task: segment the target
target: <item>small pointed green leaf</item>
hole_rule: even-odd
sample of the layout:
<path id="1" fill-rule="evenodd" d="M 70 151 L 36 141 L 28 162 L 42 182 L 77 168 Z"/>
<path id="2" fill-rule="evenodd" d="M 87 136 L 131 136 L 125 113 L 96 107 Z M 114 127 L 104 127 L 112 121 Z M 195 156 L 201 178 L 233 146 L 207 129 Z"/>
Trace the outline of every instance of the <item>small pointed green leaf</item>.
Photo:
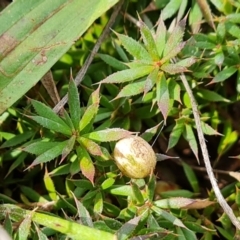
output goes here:
<path id="1" fill-rule="evenodd" d="M 27 131 L 21 134 L 19 134 L 11 138 L 5 142 L 0 146 L 0 148 L 4 148 L 13 147 L 19 144 L 21 144 L 28 140 L 30 138 L 34 135 L 34 132 L 30 131 Z"/>
<path id="2" fill-rule="evenodd" d="M 93 227 L 93 224 L 92 219 L 88 211 L 84 206 L 76 197 L 72 191 L 71 193 L 73 197 L 77 208 L 79 219 L 81 224 L 86 226 Z M 87 182 L 89 183 L 90 187 L 92 187 L 92 186 L 88 180 Z M 83 180 L 81 181 L 85 181 L 87 180 Z"/>
<path id="3" fill-rule="evenodd" d="M 68 102 L 71 119 L 74 126 L 75 130 L 77 130 L 79 125 L 81 115 L 80 108 L 80 103 L 78 90 L 76 85 L 74 81 L 72 80 L 71 79 L 69 83 L 68 96 L 69 100 Z"/>
<path id="4" fill-rule="evenodd" d="M 23 149 L 24 151 L 32 154 L 39 155 L 43 153 L 52 148 L 61 143 L 62 142 L 51 142 L 41 141 L 37 141 L 39 142 L 35 142 L 31 144 L 24 148 Z"/>
<path id="5" fill-rule="evenodd" d="M 238 69 L 234 66 L 229 66 L 231 67 L 228 67 L 223 70 L 217 74 L 209 84 L 221 82 L 225 81 L 227 79 L 233 75 L 237 70 Z"/>
<path id="6" fill-rule="evenodd" d="M 81 121 L 80 119 L 79 130 L 81 133 L 87 126 L 91 125 L 98 111 L 99 104 L 97 103 L 95 104 L 93 104 L 88 107 L 87 108 L 83 115 Z"/>
<path id="7" fill-rule="evenodd" d="M 56 201 L 58 198 L 56 190 L 54 184 L 53 180 L 51 178 L 48 173 L 47 168 L 46 168 L 43 180 L 44 180 L 45 187 L 48 192 L 48 194 L 50 198 L 52 201 Z"/>
<path id="8" fill-rule="evenodd" d="M 129 69 L 117 72 L 112 74 L 100 82 L 101 83 L 120 83 L 129 82 L 145 76 L 149 74 L 154 68 L 153 66 L 142 66 L 144 67 L 139 67 L 131 69 Z"/>
<path id="9" fill-rule="evenodd" d="M 183 103 L 181 101 L 181 88 L 179 84 L 174 80 L 176 79 L 170 78 L 166 81 L 168 82 L 168 86 L 170 99 L 173 99 L 179 102 L 179 103 Z"/>
<path id="10" fill-rule="evenodd" d="M 205 89 L 199 89 L 196 93 L 196 95 L 208 101 L 215 102 L 228 102 L 229 104 L 230 100 L 228 99 L 223 97 L 214 91 L 212 91 Z"/>
<path id="11" fill-rule="evenodd" d="M 96 195 L 96 196 L 94 200 L 94 206 L 93 210 L 95 214 L 101 214 L 103 210 L 103 197 L 101 192 L 98 192 Z"/>
<path id="12" fill-rule="evenodd" d="M 43 153 L 36 158 L 33 162 L 27 169 L 31 168 L 32 167 L 41 163 L 45 163 L 51 160 L 52 160 L 62 154 L 63 150 L 66 146 L 68 142 L 69 141 L 63 141 L 65 142 L 56 143 L 55 146 L 48 150 Z"/>
<path id="13" fill-rule="evenodd" d="M 123 46 L 132 56 L 138 60 L 146 60 L 150 62 L 152 61 L 150 54 L 147 51 L 141 44 L 132 38 L 125 35 L 116 33 L 117 36 L 121 42 Z"/>
<path id="14" fill-rule="evenodd" d="M 100 100 L 100 84 L 99 87 L 94 91 L 92 93 L 88 101 L 87 107 L 88 105 L 88 107 L 93 104 L 99 104 Z"/>
<path id="15" fill-rule="evenodd" d="M 144 92 L 144 96 L 151 90 L 157 81 L 158 73 L 159 69 L 157 68 L 155 68 L 148 76 L 146 80 L 145 79 Z"/>
<path id="16" fill-rule="evenodd" d="M 79 147 L 77 149 L 77 153 L 78 157 L 80 160 L 80 168 L 82 172 L 82 173 L 94 186 L 94 182 L 95 168 L 91 159 L 91 158 L 85 148 Z"/>
<path id="17" fill-rule="evenodd" d="M 186 22 L 186 18 L 184 18 L 184 19 L 177 23 L 176 27 L 173 30 L 171 34 L 166 43 L 163 56 L 165 57 L 169 55 L 171 51 L 172 53 L 175 49 L 181 42 L 184 34 Z"/>
<path id="18" fill-rule="evenodd" d="M 209 125 L 206 123 L 201 121 L 201 127 L 204 134 L 209 135 L 216 135 L 223 136 L 223 135 L 215 130 Z"/>
<path id="19" fill-rule="evenodd" d="M 137 203 L 138 204 L 142 205 L 143 203 L 144 205 L 144 199 L 142 194 L 140 190 L 138 185 L 136 183 L 132 182 L 131 184 L 132 188 L 132 190 L 134 198 L 133 198 Z"/>
<path id="20" fill-rule="evenodd" d="M 144 44 L 148 52 L 153 60 L 155 61 L 159 59 L 157 48 L 151 31 L 144 22 L 140 20 L 140 29 L 141 35 L 143 39 Z"/>
<path id="21" fill-rule="evenodd" d="M 74 129 L 74 126 L 72 121 L 67 111 L 64 109 L 63 112 L 63 117 L 62 118 L 67 125 L 72 129 Z"/>
<path id="22" fill-rule="evenodd" d="M 194 133 L 192 129 L 192 126 L 191 126 L 187 124 L 185 126 L 185 131 L 184 135 L 183 135 L 188 142 L 190 147 L 194 154 L 198 162 L 199 162 L 198 153 L 198 147 L 196 139 Z"/>
<path id="23" fill-rule="evenodd" d="M 18 228 L 17 235 L 17 239 L 22 239 L 24 240 L 29 238 L 30 231 L 31 229 L 31 225 L 33 213 L 35 211 L 32 211 L 32 212 L 24 217 L 23 220 Z"/>
<path id="24" fill-rule="evenodd" d="M 65 128 L 69 128 L 69 127 L 51 108 L 40 102 L 32 99 L 31 102 L 37 114 L 42 117 L 48 119 L 61 125 L 65 127 Z"/>
<path id="25" fill-rule="evenodd" d="M 122 47 L 115 41 L 113 41 L 113 44 L 116 49 L 116 50 L 118 54 L 124 63 L 125 62 L 129 62 L 128 56 L 126 54 Z"/>
<path id="26" fill-rule="evenodd" d="M 184 119 L 178 119 L 176 122 L 176 124 L 171 132 L 169 139 L 167 151 L 172 148 L 178 143 L 179 139 L 182 134 L 184 130 L 185 123 Z"/>
<path id="27" fill-rule="evenodd" d="M 157 82 L 156 91 L 157 104 L 164 118 L 165 124 L 170 108 L 170 100 L 169 96 L 168 85 L 165 77 L 163 73 L 161 73 Z"/>
<path id="28" fill-rule="evenodd" d="M 200 191 L 199 183 L 196 175 L 194 171 L 189 165 L 182 161 L 182 164 L 184 172 L 188 180 L 188 181 L 192 188 L 194 192 L 195 193 L 199 193 Z"/>
<path id="29" fill-rule="evenodd" d="M 169 1 L 168 2 L 168 3 L 164 8 L 161 14 L 162 19 L 165 20 L 170 18 L 177 12 L 180 7 L 182 0 L 171 0 Z"/>
<path id="30" fill-rule="evenodd" d="M 152 139 L 156 134 L 158 130 L 160 125 L 162 125 L 162 128 L 163 128 L 162 122 L 163 124 L 163 121 L 160 122 L 160 123 L 155 126 L 151 128 L 146 130 L 145 132 L 140 135 L 140 137 L 147 141 L 148 142 L 152 140 Z M 162 129 L 159 131 L 161 132 Z"/>
<path id="31" fill-rule="evenodd" d="M 73 149 L 75 144 L 76 138 L 75 134 L 74 136 L 73 134 L 69 140 L 67 140 L 67 143 L 62 152 L 62 155 L 60 163 L 68 156 Z"/>
<path id="32" fill-rule="evenodd" d="M 129 97 L 134 96 L 143 92 L 144 92 L 145 82 L 146 80 L 144 79 L 142 80 L 141 80 L 131 83 L 128 84 L 124 87 L 123 87 L 119 93 L 112 101 L 122 97 Z"/>
<path id="33" fill-rule="evenodd" d="M 102 130 L 98 131 L 87 134 L 84 134 L 82 137 L 88 138 L 94 140 L 94 141 L 105 142 L 116 141 L 121 139 L 132 135 L 134 133 L 123 129 L 117 128 L 112 128 L 114 129 L 110 129 Z"/>
<path id="34" fill-rule="evenodd" d="M 107 64 L 117 70 L 121 70 L 119 71 L 123 70 L 128 69 L 127 65 L 115 58 L 109 55 L 105 54 L 97 54 L 97 56 L 98 56 Z"/>
<path id="35" fill-rule="evenodd" d="M 165 48 L 167 32 L 166 27 L 163 21 L 161 15 L 158 22 L 158 26 L 157 28 L 155 40 L 158 53 L 159 57 L 161 57 L 164 49 Z"/>
<path id="36" fill-rule="evenodd" d="M 112 186 L 115 182 L 115 179 L 113 178 L 108 178 L 104 181 L 103 182 L 101 185 L 101 189 L 103 190 L 107 189 Z"/>
<path id="37" fill-rule="evenodd" d="M 78 139 L 78 140 L 81 144 L 84 148 L 85 147 L 88 152 L 92 155 L 99 156 L 103 155 L 103 154 L 99 145 L 91 140 L 87 138 L 81 137 L 79 138 Z"/>

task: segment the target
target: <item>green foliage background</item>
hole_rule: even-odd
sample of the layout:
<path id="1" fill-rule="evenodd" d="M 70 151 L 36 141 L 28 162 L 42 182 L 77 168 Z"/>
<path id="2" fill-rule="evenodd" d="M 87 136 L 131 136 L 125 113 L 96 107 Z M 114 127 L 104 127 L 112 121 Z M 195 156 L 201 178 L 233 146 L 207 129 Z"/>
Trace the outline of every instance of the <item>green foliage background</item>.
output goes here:
<path id="1" fill-rule="evenodd" d="M 1 26 L 0 31 L 0 51 L 0 84 L 1 122 L 0 171 L 0 220 L 7 232 L 15 239 L 95 239 L 100 237 L 104 239 L 196 239 L 231 239 L 239 237 L 239 233 L 217 203 L 214 195 L 205 180 L 206 174 L 200 174 L 198 163 L 203 164 L 196 135 L 196 127 L 189 98 L 180 79 L 181 73 L 186 76 L 199 106 L 202 129 L 208 141 L 213 167 L 222 169 L 215 172 L 233 177 L 224 179 L 222 193 L 238 218 L 239 214 L 239 163 L 230 168 L 226 163 L 230 162 L 229 155 L 239 160 L 239 110 L 240 72 L 239 68 L 240 20 L 240 4 L 238 0 L 224 1 L 217 0 L 201 1 L 174 0 L 156 1 L 125 1 L 112 29 L 112 33 L 102 44 L 99 51 L 78 88 L 73 80 L 89 54 L 109 19 L 111 11 L 103 13 L 118 1 L 108 1 L 107 6 L 91 0 L 86 6 L 84 1 L 58 1 L 50 3 L 46 1 L 28 1 L 29 14 L 24 25 L 20 20 L 21 12 L 26 11 L 24 1 L 19 0 L 4 9 L 0 18 Z M 160 161 L 154 174 L 144 179 L 130 179 L 122 175 L 116 166 L 111 155 L 115 142 L 136 133 L 151 143 L 158 137 L 159 144 L 153 144 L 160 160 L 181 156 L 181 160 L 166 160 L 165 165 L 176 166 L 167 168 L 170 177 L 164 178 L 165 167 Z M 55 104 L 52 97 L 39 81 L 50 68 L 60 99 L 68 92 L 70 102 L 58 115 L 52 109 Z M 52 14 L 38 30 L 32 32 L 29 22 L 35 15 L 39 11 L 38 21 Z M 59 33 L 44 43 L 45 33 L 55 31 Z M 83 23 L 79 24 L 79 13 L 75 10 L 81 8 Z M 15 87 L 24 79 L 26 83 L 24 88 Z M 184 175 L 184 182 L 170 175 Z M 59 4 L 59 12 L 55 14 L 56 4 Z M 10 16 L 15 19 L 10 27 Z M 59 29 L 60 22 L 67 23 Z M 13 37 L 21 43 L 15 44 Z M 69 17 L 68 12 L 74 13 Z"/>

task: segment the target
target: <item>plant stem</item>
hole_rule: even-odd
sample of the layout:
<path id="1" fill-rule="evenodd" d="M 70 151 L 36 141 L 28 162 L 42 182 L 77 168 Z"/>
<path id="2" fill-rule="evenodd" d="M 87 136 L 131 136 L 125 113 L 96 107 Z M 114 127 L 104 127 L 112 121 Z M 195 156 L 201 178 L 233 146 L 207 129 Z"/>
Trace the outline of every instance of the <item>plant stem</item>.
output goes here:
<path id="1" fill-rule="evenodd" d="M 206 167 L 206 170 L 210 180 L 213 190 L 220 205 L 223 209 L 224 211 L 230 219 L 232 223 L 236 226 L 236 228 L 240 230 L 240 223 L 239 221 L 234 214 L 233 211 L 224 198 L 219 188 L 213 172 L 212 166 L 211 165 L 207 148 L 206 143 L 204 137 L 203 131 L 202 131 L 200 118 L 197 106 L 196 101 L 186 78 L 184 74 L 181 74 L 180 77 L 188 94 L 190 98 L 191 103 L 194 117 L 196 125 L 197 133 L 203 157 L 204 162 Z"/>
<path id="2" fill-rule="evenodd" d="M 107 35 L 109 34 L 110 30 L 110 29 L 114 23 L 116 18 L 118 15 L 124 0 L 120 0 L 118 4 L 116 5 L 114 10 L 110 18 L 101 35 L 97 41 L 94 47 L 79 72 L 78 72 L 74 81 L 77 86 L 81 83 L 86 73 L 88 68 L 92 62 L 102 43 Z M 61 100 L 53 109 L 54 112 L 58 113 L 64 106 L 68 101 L 68 94 L 66 94 Z"/>

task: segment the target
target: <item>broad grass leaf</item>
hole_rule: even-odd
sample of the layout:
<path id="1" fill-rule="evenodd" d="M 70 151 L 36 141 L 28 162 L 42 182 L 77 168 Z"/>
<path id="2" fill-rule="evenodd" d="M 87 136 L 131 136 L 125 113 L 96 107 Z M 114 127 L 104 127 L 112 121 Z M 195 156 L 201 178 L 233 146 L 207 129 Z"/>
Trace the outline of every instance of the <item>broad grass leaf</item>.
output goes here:
<path id="1" fill-rule="evenodd" d="M 50 198 L 52 201 L 56 201 L 58 198 L 56 190 L 54 183 L 52 179 L 48 173 L 47 168 L 46 168 L 43 180 L 44 182 L 45 187 L 48 192 L 48 194 Z"/>
<path id="2" fill-rule="evenodd" d="M 81 137 L 80 138 L 79 136 L 78 141 L 83 147 L 85 147 L 88 152 L 92 155 L 98 156 L 102 156 L 103 154 L 101 150 L 101 148 L 98 144 L 91 140 L 87 138 Z"/>
<path id="3" fill-rule="evenodd" d="M 214 91 L 212 91 L 205 89 L 199 89 L 196 93 L 197 96 L 202 98 L 208 101 L 215 102 L 230 102 L 230 100 L 226 98 L 223 97 Z"/>
<path id="4" fill-rule="evenodd" d="M 78 129 L 81 116 L 80 103 L 78 90 L 76 85 L 74 81 L 72 80 L 71 79 L 69 83 L 68 96 L 69 100 L 68 102 L 71 119 L 72 122 L 74 126 L 75 130 L 77 130 Z"/>
<path id="5" fill-rule="evenodd" d="M 163 21 L 161 15 L 158 21 L 158 24 L 156 32 L 155 39 L 157 49 L 159 57 L 161 57 L 163 53 L 164 48 L 165 48 L 167 32 L 166 27 Z"/>
<path id="6" fill-rule="evenodd" d="M 98 111 L 99 104 L 98 103 L 94 103 L 96 104 L 93 104 L 88 107 L 87 108 L 83 114 L 82 118 L 81 118 L 79 126 L 79 130 L 80 132 L 84 131 L 86 127 L 91 125 Z"/>
<path id="7" fill-rule="evenodd" d="M 31 144 L 24 148 L 23 149 L 24 151 L 32 154 L 39 155 L 43 153 L 52 148 L 61 143 L 62 142 L 51 142 L 43 141 L 40 141 L 32 143 Z"/>
<path id="8" fill-rule="evenodd" d="M 125 35 L 116 33 L 117 36 L 121 42 L 123 46 L 135 59 L 140 60 L 146 60 L 150 62 L 152 62 L 151 56 L 150 55 L 144 47 L 137 41 L 132 38 Z"/>
<path id="9" fill-rule="evenodd" d="M 68 143 L 68 141 L 69 140 L 58 143 L 55 143 L 55 146 L 46 151 L 38 156 L 33 162 L 27 169 L 31 168 L 32 167 L 41 163 L 45 163 L 51 160 L 52 160 L 62 154 L 63 150 L 66 146 Z"/>
<path id="10" fill-rule="evenodd" d="M 188 71 L 186 67 L 180 66 L 179 66 L 176 64 L 165 64 L 161 66 L 161 70 L 168 73 L 173 75 L 179 73 L 187 72 Z"/>
<path id="11" fill-rule="evenodd" d="M 119 71 L 123 70 L 128 69 L 127 65 L 115 58 L 109 55 L 105 54 L 97 54 L 97 56 L 98 56 L 107 64 L 117 70 L 121 70 Z"/>
<path id="12" fill-rule="evenodd" d="M 176 27 L 173 30 L 166 43 L 163 55 L 166 59 L 166 56 L 170 55 L 171 52 L 174 52 L 177 47 L 181 42 L 182 41 L 185 29 L 186 22 L 186 18 L 184 18 L 184 19 L 177 23 Z"/>
<path id="13" fill-rule="evenodd" d="M 28 116 L 29 118 L 34 120 L 34 121 L 38 123 L 42 126 L 50 130 L 61 133 L 65 135 L 70 135 L 72 134 L 72 130 L 63 122 L 63 124 L 61 124 L 58 122 L 51 120 L 50 119 L 39 116 Z"/>
<path id="14" fill-rule="evenodd" d="M 195 156 L 199 164 L 198 149 L 198 145 L 193 131 L 192 126 L 191 126 L 187 124 L 185 126 L 185 131 L 183 135 L 186 140 L 188 141 L 189 145 Z"/>
<path id="15" fill-rule="evenodd" d="M 134 96 L 143 92 L 144 92 L 144 89 L 146 81 L 145 79 L 137 81 L 136 81 L 132 83 L 130 83 L 123 87 L 119 93 L 112 101 L 113 101 L 119 98 L 124 97 L 129 97 Z"/>
<path id="16" fill-rule="evenodd" d="M 147 77 L 145 81 L 144 88 L 144 96 L 151 90 L 156 83 L 157 81 L 158 73 L 159 69 L 157 68 L 155 68 Z"/>
<path id="17" fill-rule="evenodd" d="M 184 130 L 185 122 L 185 120 L 183 119 L 178 119 L 176 122 L 176 124 L 171 132 L 169 139 L 167 151 L 175 146 L 178 142 Z"/>
<path id="18" fill-rule="evenodd" d="M 170 108 L 169 110 L 170 104 L 170 100 L 169 96 L 168 85 L 165 77 L 163 73 L 162 73 L 157 82 L 156 88 L 156 94 L 157 104 L 164 118 L 165 124 Z"/>
<path id="19" fill-rule="evenodd" d="M 143 39 L 144 44 L 146 48 L 152 59 L 152 60 L 156 61 L 160 58 L 159 57 L 155 41 L 154 40 L 153 35 L 151 31 L 144 22 L 140 20 L 140 32 Z"/>
<path id="20" fill-rule="evenodd" d="M 188 181 L 192 188 L 194 192 L 195 193 L 199 193 L 200 191 L 199 183 L 195 173 L 191 167 L 189 165 L 182 161 L 182 164 L 184 172 L 188 180 Z"/>
<path id="21" fill-rule="evenodd" d="M 216 75 L 213 79 L 209 84 L 222 82 L 224 81 L 233 75 L 237 70 L 238 69 L 234 66 L 229 66 L 231 67 L 227 67 Z"/>
<path id="22" fill-rule="evenodd" d="M 67 140 L 67 144 L 64 148 L 62 152 L 62 155 L 60 163 L 68 156 L 73 149 L 75 144 L 76 138 L 75 134 L 74 136 L 73 134 L 70 139 Z"/>
<path id="23" fill-rule="evenodd" d="M 61 125 L 65 127 L 69 128 L 69 127 L 51 108 L 40 102 L 32 99 L 31 102 L 37 114 L 42 117 L 46 119 L 48 119 Z"/>
<path id="24" fill-rule="evenodd" d="M 166 5 L 162 11 L 161 16 L 163 20 L 169 19 L 170 18 L 177 12 L 180 7 L 182 0 L 170 0 L 167 5 Z"/>
<path id="25" fill-rule="evenodd" d="M 100 82 L 101 83 L 120 83 L 129 82 L 145 76 L 149 74 L 154 68 L 154 66 L 141 66 L 143 67 L 132 68 L 134 69 L 129 69 L 117 72 L 112 74 Z"/>
<path id="26" fill-rule="evenodd" d="M 2 148 L 6 148 L 13 147 L 20 144 L 24 143 L 26 141 L 34 135 L 34 132 L 32 131 L 27 131 L 21 134 L 19 134 L 11 138 L 5 142 L 0 146 L 0 150 Z"/>
<path id="27" fill-rule="evenodd" d="M 81 147 L 78 147 L 77 150 L 77 155 L 80 161 L 80 168 L 82 172 L 82 173 L 94 186 L 94 182 L 95 168 L 92 161 L 90 156 L 85 148 Z"/>
<path id="28" fill-rule="evenodd" d="M 88 138 L 95 141 L 102 142 L 106 142 L 117 141 L 121 139 L 132 135 L 134 133 L 120 128 L 113 128 L 111 129 L 102 130 L 94 132 L 88 134 L 84 134 L 82 137 Z"/>

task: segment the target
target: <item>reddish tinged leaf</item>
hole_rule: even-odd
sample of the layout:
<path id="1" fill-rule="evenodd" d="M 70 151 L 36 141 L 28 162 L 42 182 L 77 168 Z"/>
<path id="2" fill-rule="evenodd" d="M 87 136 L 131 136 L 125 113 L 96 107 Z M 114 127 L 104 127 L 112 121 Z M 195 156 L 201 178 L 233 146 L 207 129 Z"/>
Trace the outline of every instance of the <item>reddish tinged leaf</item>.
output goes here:
<path id="1" fill-rule="evenodd" d="M 156 92 L 157 104 L 164 118 L 165 124 L 166 122 L 167 116 L 169 111 L 170 103 L 169 93 L 168 89 L 168 85 L 164 74 L 162 73 L 161 73 L 158 79 L 156 89 L 157 87 Z"/>
<path id="2" fill-rule="evenodd" d="M 154 68 L 154 66 L 141 66 L 143 67 L 132 68 L 134 69 L 129 69 L 117 72 L 112 74 L 100 82 L 101 83 L 122 83 L 132 81 L 145 76 L 149 74 Z"/>
<path id="3" fill-rule="evenodd" d="M 155 205 L 160 208 L 164 208 L 181 209 L 202 209 L 207 207 L 213 204 L 215 204 L 215 202 L 207 200 L 198 199 L 194 199 L 179 197 L 174 197 L 172 198 L 159 200 L 154 202 L 154 206 Z"/>
<path id="4" fill-rule="evenodd" d="M 187 42 L 182 42 L 180 43 L 175 47 L 171 50 L 169 51 L 167 55 L 164 55 L 164 56 L 161 60 L 162 65 L 163 64 L 169 60 L 177 55 L 184 47 L 186 43 Z"/>
<path id="5" fill-rule="evenodd" d="M 148 76 L 146 80 L 145 79 L 144 92 L 144 96 L 151 90 L 157 81 L 158 73 L 159 69 L 157 68 L 155 68 Z"/>
<path id="6" fill-rule="evenodd" d="M 207 1 L 205 0 L 197 0 L 197 2 L 199 6 L 204 17 L 209 25 L 216 31 L 216 29 L 212 15 L 210 7 Z"/>
<path id="7" fill-rule="evenodd" d="M 169 55 L 170 53 L 170 52 L 174 51 L 174 50 L 179 44 L 182 40 L 184 33 L 186 22 L 186 16 L 184 19 L 179 22 L 173 30 L 171 34 L 166 43 L 163 56 L 165 57 Z"/>
<path id="8" fill-rule="evenodd" d="M 94 185 L 94 182 L 95 168 L 91 159 L 91 158 L 85 148 L 79 147 L 77 149 L 77 155 L 80 160 L 80 168 L 82 172 L 83 175 L 89 180 L 90 180 L 93 185 Z"/>
<path id="9" fill-rule="evenodd" d="M 175 65 L 185 67 L 187 67 L 185 68 L 189 67 L 196 62 L 196 58 L 194 57 L 191 57 L 184 59 L 175 63 L 177 64 Z"/>
<path id="10" fill-rule="evenodd" d="M 103 155 L 103 154 L 99 145 L 91 140 L 88 139 L 83 137 L 81 137 L 78 139 L 78 143 L 79 142 L 81 143 L 83 147 L 85 147 L 87 151 L 91 154 L 96 156 L 100 156 Z"/>
<path id="11" fill-rule="evenodd" d="M 129 136 L 135 133 L 131 132 L 130 132 L 126 130 L 118 128 L 114 128 L 110 129 L 102 130 L 94 132 L 88 134 L 84 134 L 82 137 L 88 138 L 93 140 L 95 141 L 104 142 L 117 141 L 121 139 Z"/>
<path id="12" fill-rule="evenodd" d="M 161 70 L 170 74 L 174 74 L 186 72 L 188 71 L 186 67 L 175 65 L 177 64 L 163 64 L 165 65 L 161 66 Z"/>

